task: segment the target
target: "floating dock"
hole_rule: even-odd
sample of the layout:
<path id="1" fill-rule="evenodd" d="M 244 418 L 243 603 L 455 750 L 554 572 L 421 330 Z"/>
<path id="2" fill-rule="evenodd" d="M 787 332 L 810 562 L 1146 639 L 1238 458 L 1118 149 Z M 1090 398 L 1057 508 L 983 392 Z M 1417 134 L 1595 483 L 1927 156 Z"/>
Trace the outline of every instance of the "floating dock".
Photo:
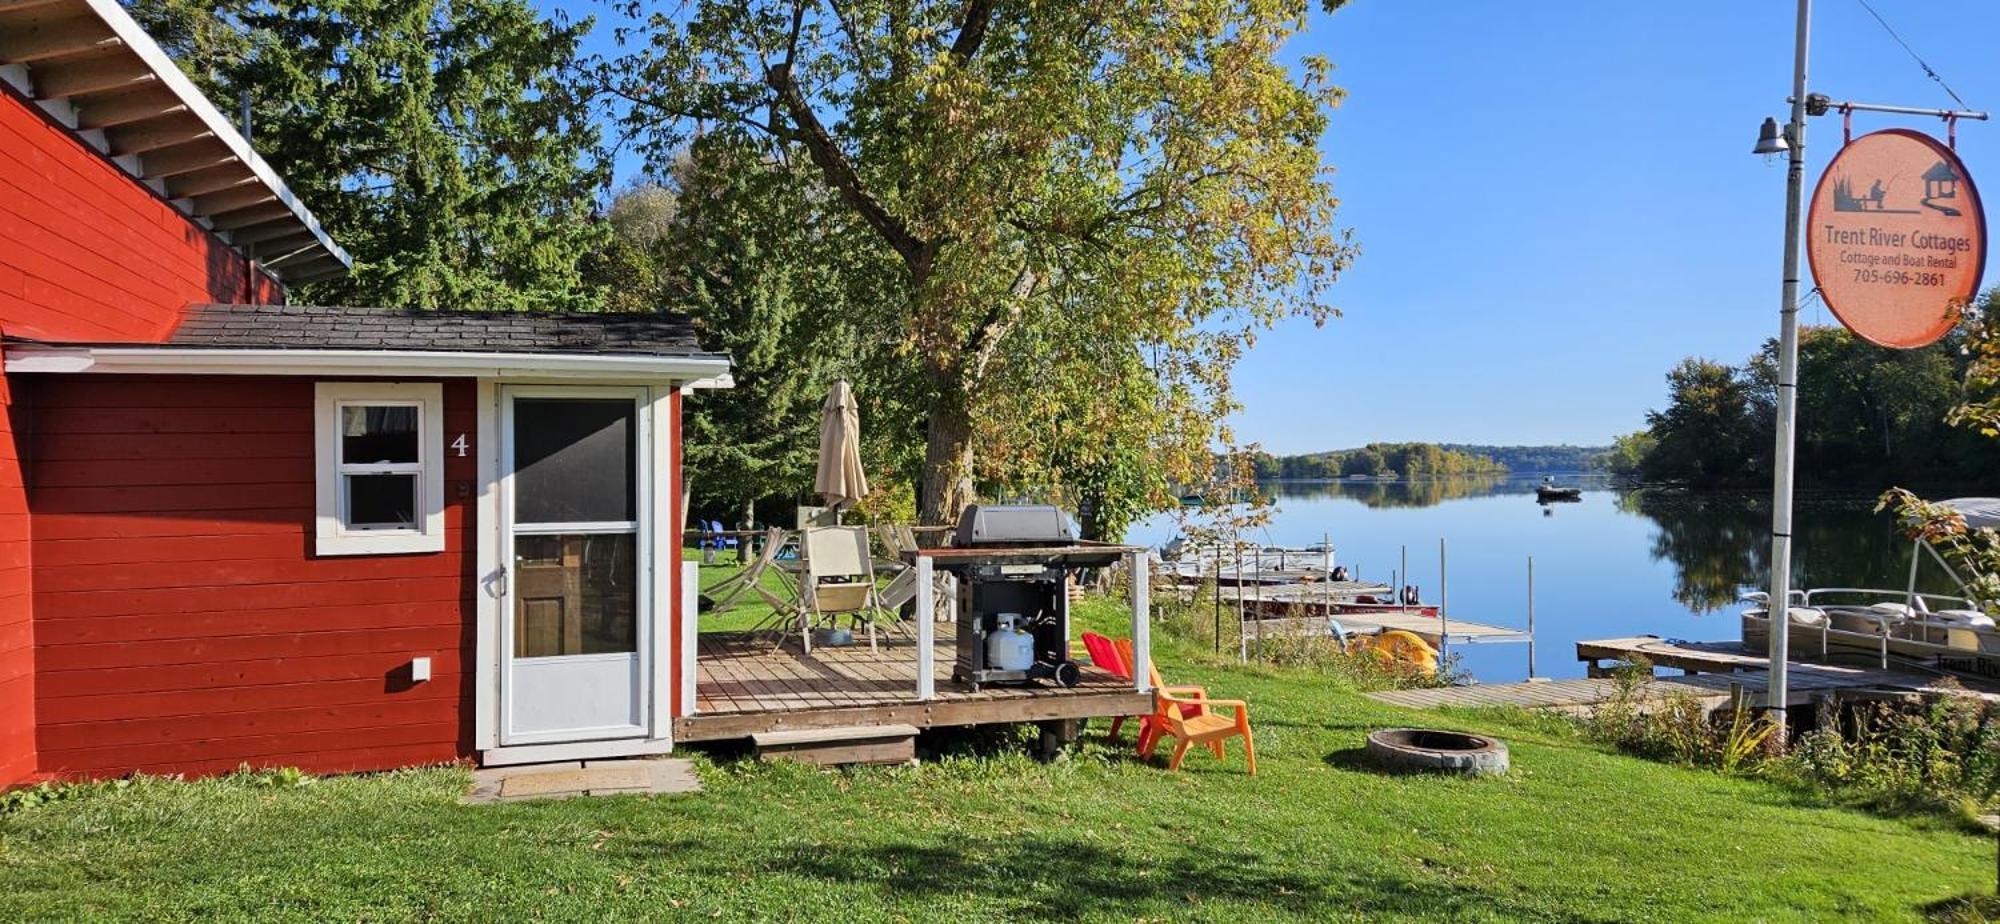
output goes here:
<path id="1" fill-rule="evenodd" d="M 1738 642 L 1685 642 L 1649 636 L 1577 642 L 1578 659 L 1590 663 L 1591 678 L 1564 680 L 1548 680 L 1369 693 L 1370 698 L 1389 704 L 1414 708 L 1463 707 L 1507 707 L 1579 711 L 1611 701 L 1620 693 L 1621 681 L 1609 676 L 1605 661 L 1629 662 L 1642 658 L 1655 666 L 1688 671 L 1686 675 L 1654 677 L 1643 682 L 1635 692 L 1641 702 L 1657 702 L 1672 696 L 1689 696 L 1711 709 L 1723 706 L 1739 695 L 1760 704 L 1767 689 L 1768 659 Z M 1789 671 L 1787 706 L 1809 705 L 1826 700 L 1893 699 L 1945 694 L 1969 695 L 2000 703 L 2000 683 L 1914 668 L 1884 669 L 1793 661 Z"/>
<path id="2" fill-rule="evenodd" d="M 1434 647 L 1440 644 L 1524 643 L 1532 640 L 1526 630 L 1461 619 L 1446 611 L 1441 618 L 1435 604 L 1361 604 L 1353 602 L 1358 595 L 1389 595 L 1387 587 L 1361 582 L 1319 582 L 1276 587 L 1216 588 L 1216 595 L 1225 611 L 1235 611 L 1240 601 L 1244 617 L 1244 632 L 1249 635 L 1327 634 L 1329 616 L 1349 635 L 1370 635 L 1395 629 L 1418 635 Z"/>
<path id="3" fill-rule="evenodd" d="M 1373 635 L 1392 630 L 1407 631 L 1420 637 L 1435 648 L 1443 642 L 1453 645 L 1497 643 L 1526 643 L 1531 637 L 1523 630 L 1456 619 L 1443 620 L 1418 613 L 1387 609 L 1367 612 L 1335 612 L 1332 617 L 1347 635 Z M 1245 621 L 1243 632 L 1254 640 L 1260 633 L 1266 638 L 1300 635 L 1326 636 L 1329 632 L 1326 614 L 1304 616 L 1278 617 Z"/>

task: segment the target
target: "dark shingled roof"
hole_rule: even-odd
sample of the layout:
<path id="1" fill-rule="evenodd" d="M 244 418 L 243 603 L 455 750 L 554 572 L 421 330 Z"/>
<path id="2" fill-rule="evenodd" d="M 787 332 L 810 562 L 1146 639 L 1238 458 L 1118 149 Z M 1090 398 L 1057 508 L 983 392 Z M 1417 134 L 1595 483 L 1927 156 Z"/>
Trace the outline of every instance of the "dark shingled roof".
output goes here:
<path id="1" fill-rule="evenodd" d="M 212 349 L 313 349 L 639 355 L 722 358 L 699 348 L 690 320 L 678 314 L 469 312 L 326 306 L 283 306 L 209 304 L 190 306 L 167 341 L 168 345 Z"/>

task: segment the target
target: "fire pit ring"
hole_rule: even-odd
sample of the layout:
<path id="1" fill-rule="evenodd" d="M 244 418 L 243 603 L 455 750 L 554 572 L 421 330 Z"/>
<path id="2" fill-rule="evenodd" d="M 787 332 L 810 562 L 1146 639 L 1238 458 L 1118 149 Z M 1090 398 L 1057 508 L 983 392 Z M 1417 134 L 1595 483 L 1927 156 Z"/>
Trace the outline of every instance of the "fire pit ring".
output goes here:
<path id="1" fill-rule="evenodd" d="M 1375 731 L 1367 737 L 1366 753 L 1378 766 L 1395 771 L 1448 773 L 1467 775 L 1504 775 L 1510 766 L 1507 746 L 1497 739 L 1474 734 L 1430 729 L 1396 728 Z"/>

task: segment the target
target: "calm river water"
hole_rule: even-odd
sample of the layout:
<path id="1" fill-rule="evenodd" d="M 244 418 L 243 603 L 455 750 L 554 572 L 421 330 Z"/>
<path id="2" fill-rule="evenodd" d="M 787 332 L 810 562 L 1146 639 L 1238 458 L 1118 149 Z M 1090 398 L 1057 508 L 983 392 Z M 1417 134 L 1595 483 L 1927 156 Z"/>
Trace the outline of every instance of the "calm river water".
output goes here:
<path id="1" fill-rule="evenodd" d="M 1407 545 L 1411 578 L 1429 602 L 1438 598 L 1440 537 L 1448 543 L 1449 615 L 1471 621 L 1517 627 L 1526 625 L 1528 555 L 1535 561 L 1536 669 L 1541 676 L 1583 676 L 1573 648 L 1576 640 L 1643 634 L 1698 640 L 1732 640 L 1738 638 L 1738 585 L 1760 585 L 1768 578 L 1769 493 L 1698 493 L 1619 490 L 1600 477 L 1558 476 L 1559 482 L 1584 486 L 1582 501 L 1542 506 L 1533 497 L 1538 474 L 1487 479 L 1375 483 L 1289 484 L 1276 486 L 1277 510 L 1270 525 L 1246 540 L 1299 548 L 1331 538 L 1339 561 L 1369 579 L 1390 580 Z M 1804 586 L 1904 587 L 1911 546 L 1896 536 L 1888 514 L 1874 514 L 1874 494 L 1803 493 L 1795 512 L 1795 568 Z M 1527 674 L 1526 645 L 1456 646 L 1466 669 L 1486 683 L 1519 680 Z M 1156 546 L 1179 532 L 1170 514 L 1134 527 L 1130 540 Z M 1927 562 L 1920 585 L 1949 592 L 1949 582 Z"/>

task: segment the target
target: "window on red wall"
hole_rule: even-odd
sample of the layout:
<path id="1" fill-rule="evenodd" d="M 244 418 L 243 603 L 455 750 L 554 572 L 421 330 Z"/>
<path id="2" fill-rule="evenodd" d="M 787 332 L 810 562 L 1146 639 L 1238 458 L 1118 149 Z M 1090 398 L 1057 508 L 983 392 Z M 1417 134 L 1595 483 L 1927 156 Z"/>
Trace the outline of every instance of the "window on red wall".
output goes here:
<path id="1" fill-rule="evenodd" d="M 323 555 L 392 554 L 443 550 L 442 386 L 435 383 L 327 383 L 316 386 L 316 553 Z"/>

